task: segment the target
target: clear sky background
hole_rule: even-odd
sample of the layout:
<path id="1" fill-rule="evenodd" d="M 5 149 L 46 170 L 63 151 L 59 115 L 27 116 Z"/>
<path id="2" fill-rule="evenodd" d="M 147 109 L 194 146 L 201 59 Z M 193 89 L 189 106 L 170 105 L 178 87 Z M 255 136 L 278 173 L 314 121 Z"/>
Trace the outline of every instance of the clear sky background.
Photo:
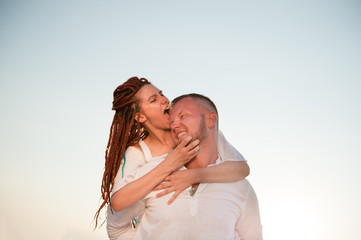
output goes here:
<path id="1" fill-rule="evenodd" d="M 229 141 L 248 159 L 251 170 L 250 180 L 258 195 L 264 229 L 264 239 L 271 240 L 361 239 L 361 123 L 361 2 L 348 0 L 262 1 L 68 1 L 13 1 L 0 1 L 0 226 L 0 238 L 14 240 L 20 239 L 91 240 L 106 239 L 105 227 L 92 233 L 91 222 L 99 203 L 101 178 L 104 164 L 104 154 L 113 115 L 111 108 L 113 89 L 132 76 L 147 77 L 171 99 L 181 94 L 193 92 L 205 94 L 215 101 L 220 111 L 220 127 Z"/>

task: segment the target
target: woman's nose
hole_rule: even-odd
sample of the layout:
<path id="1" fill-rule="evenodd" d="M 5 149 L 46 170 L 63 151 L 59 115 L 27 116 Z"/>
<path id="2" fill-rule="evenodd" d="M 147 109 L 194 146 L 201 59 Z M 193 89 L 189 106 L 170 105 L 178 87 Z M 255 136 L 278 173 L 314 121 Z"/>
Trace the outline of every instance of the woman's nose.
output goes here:
<path id="1" fill-rule="evenodd" d="M 162 104 L 169 104 L 169 101 L 167 97 L 163 96 L 162 97 Z"/>

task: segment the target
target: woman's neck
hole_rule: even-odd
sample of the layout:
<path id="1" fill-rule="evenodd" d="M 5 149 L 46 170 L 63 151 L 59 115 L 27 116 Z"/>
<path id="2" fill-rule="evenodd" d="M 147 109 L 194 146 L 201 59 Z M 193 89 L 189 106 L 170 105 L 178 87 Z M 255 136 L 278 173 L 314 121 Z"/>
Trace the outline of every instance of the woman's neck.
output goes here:
<path id="1" fill-rule="evenodd" d="M 151 152 L 153 158 L 154 157 L 155 157 L 163 155 L 167 153 L 173 148 L 174 144 L 174 143 L 171 137 L 170 130 L 164 130 L 159 129 L 155 130 L 148 130 L 149 134 L 147 138 L 144 141 L 148 146 Z"/>

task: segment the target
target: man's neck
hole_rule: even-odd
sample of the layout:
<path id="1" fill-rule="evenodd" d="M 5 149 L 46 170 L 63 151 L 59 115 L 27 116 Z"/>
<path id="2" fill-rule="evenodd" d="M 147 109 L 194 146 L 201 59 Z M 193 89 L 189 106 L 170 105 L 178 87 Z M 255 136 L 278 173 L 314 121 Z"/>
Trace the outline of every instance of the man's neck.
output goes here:
<path id="1" fill-rule="evenodd" d="M 215 163 L 218 157 L 217 141 L 210 141 L 210 139 L 207 140 L 203 140 L 200 144 L 200 149 L 198 155 L 192 160 L 187 164 L 185 166 L 190 169 L 193 168 L 202 168 L 206 167 L 210 164 L 211 164 Z"/>

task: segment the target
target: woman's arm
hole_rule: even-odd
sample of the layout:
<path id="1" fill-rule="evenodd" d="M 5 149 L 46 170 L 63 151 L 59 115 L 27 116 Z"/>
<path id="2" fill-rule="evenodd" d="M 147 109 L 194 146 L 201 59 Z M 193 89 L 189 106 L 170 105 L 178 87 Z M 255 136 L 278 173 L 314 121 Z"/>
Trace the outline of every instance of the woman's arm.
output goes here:
<path id="1" fill-rule="evenodd" d="M 238 181 L 243 179 L 249 175 L 249 167 L 246 161 L 226 161 L 226 162 L 216 165 L 204 168 L 197 168 L 177 171 L 168 176 L 164 181 L 152 190 L 157 190 L 166 189 L 155 196 L 160 197 L 172 192 L 174 193 L 168 202 L 169 205 L 177 198 L 180 193 L 193 184 L 200 183 L 212 183 L 229 182 Z"/>
<path id="2" fill-rule="evenodd" d="M 131 220 L 136 218 L 140 216 L 140 214 L 144 212 L 145 208 L 145 201 L 138 201 L 127 208 L 117 212 L 113 211 L 109 205 L 107 215 L 107 226 L 106 226 L 109 239 L 118 239 L 119 236 L 122 236 L 121 239 L 133 239 L 135 234 L 135 230 Z"/>
<path id="3" fill-rule="evenodd" d="M 205 168 L 197 168 L 174 172 L 166 178 L 164 182 L 157 186 L 154 190 L 166 189 L 156 196 L 160 197 L 174 191 L 174 194 L 168 202 L 169 205 L 177 198 L 180 193 L 193 184 L 209 182 L 231 182 L 241 180 L 247 177 L 250 172 L 249 166 L 244 158 L 225 138 L 222 132 L 219 130 L 217 146 L 220 157 L 224 162 L 220 164 Z"/>
<path id="4" fill-rule="evenodd" d="M 198 142 L 200 141 L 196 140 L 187 145 L 191 139 L 190 137 L 185 139 L 173 150 L 171 150 L 165 160 L 160 163 L 159 165 L 143 176 L 138 179 L 134 181 L 129 183 L 118 190 L 111 196 L 111 206 L 115 211 L 119 211 L 126 208 L 132 204 L 138 201 L 147 195 L 150 191 L 167 177 L 171 172 L 180 167 L 196 156 L 199 150 Z"/>
<path id="5" fill-rule="evenodd" d="M 193 184 L 196 183 L 204 183 L 208 182 L 211 183 L 232 182 L 242 180 L 248 176 L 250 171 L 249 167 L 246 161 L 226 161 L 226 162 L 216 165 L 205 168 L 201 168 L 189 169 L 189 171 L 193 171 L 193 173 L 190 173 Z"/>

